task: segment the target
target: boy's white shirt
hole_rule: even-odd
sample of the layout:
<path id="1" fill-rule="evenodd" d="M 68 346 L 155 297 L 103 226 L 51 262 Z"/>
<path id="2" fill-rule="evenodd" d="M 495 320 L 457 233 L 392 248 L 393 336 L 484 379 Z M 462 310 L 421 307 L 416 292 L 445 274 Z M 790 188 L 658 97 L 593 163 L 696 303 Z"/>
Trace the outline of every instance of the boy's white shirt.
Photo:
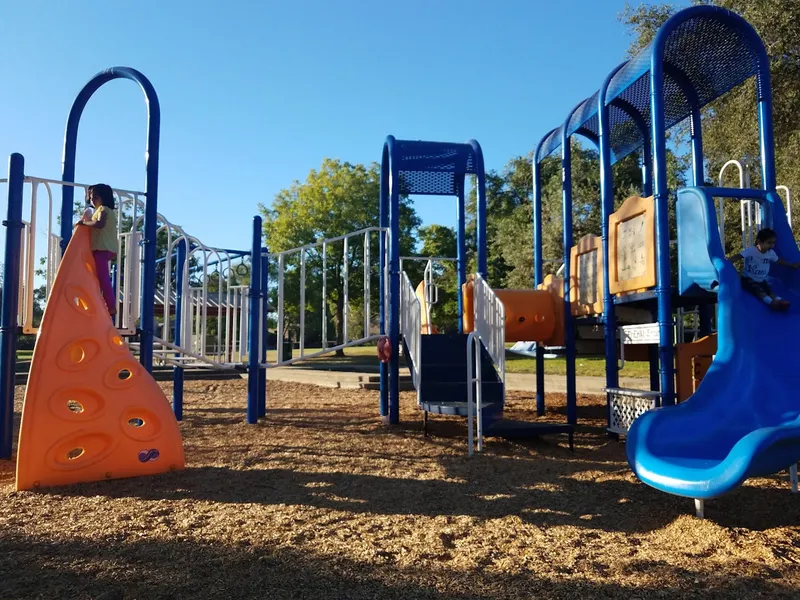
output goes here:
<path id="1" fill-rule="evenodd" d="M 771 263 L 776 262 L 779 258 L 773 249 L 763 253 L 754 246 L 746 249 L 741 254 L 744 259 L 743 275 L 757 282 L 764 282 L 769 273 Z"/>

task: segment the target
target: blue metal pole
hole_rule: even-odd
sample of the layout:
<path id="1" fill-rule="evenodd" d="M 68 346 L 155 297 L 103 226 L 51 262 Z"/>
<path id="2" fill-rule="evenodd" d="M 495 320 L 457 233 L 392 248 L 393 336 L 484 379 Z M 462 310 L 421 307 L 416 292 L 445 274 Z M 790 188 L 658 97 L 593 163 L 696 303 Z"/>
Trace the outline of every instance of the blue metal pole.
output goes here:
<path id="1" fill-rule="evenodd" d="M 570 296 L 571 250 L 573 243 L 572 186 L 571 175 L 571 139 L 568 133 L 569 120 L 579 104 L 569 114 L 562 129 L 562 200 L 563 222 L 562 242 L 564 273 L 563 287 L 564 291 L 564 313 L 566 360 L 566 386 L 567 420 L 569 424 L 577 424 L 576 369 L 576 357 L 574 319 L 571 314 Z"/>
<path id="2" fill-rule="evenodd" d="M 613 77 L 626 63 L 622 63 L 609 73 L 598 93 L 598 120 L 600 171 L 601 229 L 601 238 L 603 261 L 603 321 L 605 341 L 606 372 L 606 387 L 616 389 L 619 385 L 618 371 L 617 326 L 615 306 L 610 290 L 609 255 L 609 217 L 614 211 L 613 169 L 611 163 L 611 146 L 609 117 L 606 96 L 608 87 Z M 611 409 L 610 398 L 607 398 L 607 424 L 611 426 Z"/>
<path id="3" fill-rule="evenodd" d="M 259 360 L 260 356 L 259 341 L 260 328 L 259 319 L 260 314 L 259 303 L 261 292 L 261 250 L 262 220 L 260 216 L 254 216 L 253 221 L 251 265 L 251 276 L 249 288 L 250 301 L 249 306 L 248 372 L 247 423 L 252 424 L 257 423 L 259 414 Z"/>
<path id="4" fill-rule="evenodd" d="M 464 333 L 463 326 L 464 309 L 462 287 L 466 282 L 467 257 L 466 242 L 466 216 L 464 186 L 465 182 L 462 178 L 461 184 L 458 190 L 457 205 L 457 253 L 458 275 L 458 286 L 457 290 L 458 304 L 458 329 L 459 333 Z"/>
<path id="5" fill-rule="evenodd" d="M 692 185 L 697 186 L 703 186 L 705 183 L 704 164 L 704 156 L 702 140 L 702 122 L 700 110 L 695 99 L 693 105 L 690 122 L 691 136 L 692 168 Z M 711 319 L 709 306 L 706 302 L 698 305 L 699 329 L 700 335 L 704 336 L 709 334 L 711 330 Z M 675 341 L 678 343 L 684 343 L 683 339 Z M 725 244 L 725 240 L 721 240 L 724 248 Z"/>
<path id="6" fill-rule="evenodd" d="M 141 299 L 140 363 L 148 372 L 152 372 L 153 344 L 155 325 L 154 305 L 157 217 L 160 122 L 160 107 L 157 95 L 150 81 L 139 71 L 126 67 L 113 67 L 97 74 L 86 84 L 74 101 L 68 117 L 65 135 L 62 168 L 62 181 L 74 182 L 78 127 L 82 113 L 89 99 L 105 83 L 120 78 L 129 79 L 138 83 L 144 94 L 148 111 L 147 138 L 145 153 L 146 173 L 145 191 L 146 197 L 142 259 L 143 267 Z M 71 237 L 73 217 L 74 187 L 64 185 L 62 191 L 61 223 L 62 255 Z"/>
<path id="7" fill-rule="evenodd" d="M 751 29 L 749 34 L 758 41 L 759 55 L 758 59 L 759 63 L 757 81 L 758 107 L 759 140 L 761 161 L 762 183 L 762 189 L 771 192 L 776 192 L 776 182 L 774 144 L 771 80 L 769 61 L 762 42 L 756 32 Z M 761 202 L 762 222 L 765 227 L 773 227 L 772 202 Z"/>
<path id="8" fill-rule="evenodd" d="M 650 133 L 645 129 L 643 132 L 643 138 L 645 141 L 643 145 L 643 161 L 642 178 L 643 194 L 646 198 L 653 194 L 653 183 L 652 179 L 653 173 L 652 145 L 650 141 Z M 656 391 L 660 389 L 659 356 L 659 350 L 657 346 L 653 345 L 648 345 L 647 349 L 649 366 L 649 387 L 651 391 Z M 650 310 L 650 321 L 658 321 L 658 310 Z"/>
<path id="9" fill-rule="evenodd" d="M 469 143 L 473 150 L 473 158 L 475 165 L 477 184 L 477 208 L 476 212 L 477 238 L 476 242 L 477 246 L 477 270 L 483 278 L 488 278 L 487 255 L 487 214 L 485 184 L 485 171 L 483 154 L 480 144 L 475 140 L 470 140 Z"/>
<path id="10" fill-rule="evenodd" d="M 645 131 L 644 138 L 645 142 L 642 149 L 642 181 L 643 197 L 650 197 L 653 193 L 653 180 L 652 176 L 653 172 L 653 166 L 649 131 Z"/>
<path id="11" fill-rule="evenodd" d="M 674 387 L 674 358 L 671 291 L 670 286 L 669 233 L 669 193 L 667 175 L 664 105 L 664 76 L 663 53 L 664 33 L 666 29 L 662 28 L 656 36 L 650 67 L 652 148 L 654 168 L 654 195 L 656 230 L 656 258 L 657 280 L 656 294 L 658 305 L 657 311 L 659 332 L 660 386 L 662 402 L 665 406 L 675 404 Z"/>
<path id="12" fill-rule="evenodd" d="M 13 418 L 16 357 L 17 318 L 20 280 L 22 233 L 23 224 L 22 217 L 24 174 L 24 156 L 15 152 L 9 159 L 7 219 L 2 223 L 6 228 L 5 252 L 4 256 L 2 306 L 0 310 L 0 392 L 2 396 L 0 403 L 0 459 L 10 459 L 12 454 Z"/>
<path id="13" fill-rule="evenodd" d="M 381 336 L 386 336 L 386 291 L 387 283 L 385 275 L 386 265 L 387 239 L 389 223 L 389 195 L 390 161 L 391 157 L 390 148 L 394 147 L 394 136 L 388 136 L 383 148 L 381 168 L 380 189 L 379 224 L 383 230 L 379 235 L 379 332 Z M 388 364 L 380 362 L 380 388 L 379 413 L 382 419 L 387 419 L 389 414 L 389 397 Z"/>
<path id="14" fill-rule="evenodd" d="M 268 279 L 269 263 L 265 248 L 261 258 L 261 286 L 263 302 L 263 310 L 261 315 L 262 323 L 262 342 L 260 361 L 266 364 L 267 356 L 268 322 Z M 259 369 L 259 417 L 266 417 L 266 367 Z"/>
<path id="15" fill-rule="evenodd" d="M 692 164 L 692 186 L 703 186 L 705 182 L 704 167 L 703 160 L 702 125 L 700 109 L 694 104 L 692 110 L 690 120 L 690 124 Z"/>
<path id="16" fill-rule="evenodd" d="M 550 135 L 552 130 L 539 142 L 535 151 L 532 166 L 533 194 L 533 245 L 534 267 L 534 287 L 543 283 L 543 261 L 541 188 L 541 166 L 539 152 L 543 143 Z M 544 365 L 544 350 L 542 341 L 537 341 L 536 352 L 536 398 L 537 414 L 541 417 L 545 412 L 545 388 Z"/>
<path id="17" fill-rule="evenodd" d="M 391 157 L 392 148 L 390 146 L 390 161 L 392 174 L 389 192 L 390 254 L 389 276 L 390 280 L 390 315 L 389 334 L 391 345 L 391 355 L 389 363 L 389 424 L 399 424 L 399 344 L 400 288 L 399 258 L 400 254 L 399 235 L 400 231 L 399 220 L 399 184 L 395 161 Z"/>
<path id="18" fill-rule="evenodd" d="M 177 256 L 176 267 L 176 305 L 174 319 L 174 342 L 176 346 L 181 346 L 183 312 L 184 304 L 184 280 L 183 276 L 187 254 L 187 246 L 185 238 L 177 242 L 176 254 Z M 184 368 L 176 365 L 173 369 L 173 409 L 175 416 L 178 421 L 182 421 L 183 411 Z"/>

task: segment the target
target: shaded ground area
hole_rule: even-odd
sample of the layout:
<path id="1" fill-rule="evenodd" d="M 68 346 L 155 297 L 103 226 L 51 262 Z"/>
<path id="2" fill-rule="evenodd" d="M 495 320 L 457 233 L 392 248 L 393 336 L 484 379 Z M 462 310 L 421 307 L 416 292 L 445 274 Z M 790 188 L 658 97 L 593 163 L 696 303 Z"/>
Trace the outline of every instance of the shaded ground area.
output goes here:
<path id="1" fill-rule="evenodd" d="M 0 599 L 29 598 L 173 599 L 184 598 L 404 598 L 413 599 L 620 598 L 711 598 L 796 597 L 800 569 L 800 498 L 790 494 L 785 475 L 753 480 L 733 494 L 706 504 L 707 520 L 694 519 L 692 501 L 664 495 L 637 482 L 626 465 L 623 444 L 607 440 L 603 428 L 604 406 L 599 398 L 580 397 L 581 426 L 573 453 L 566 446 L 566 437 L 551 437 L 523 444 L 489 440 L 484 455 L 467 458 L 463 421 L 437 417 L 429 422 L 430 437 L 424 439 L 412 392 L 402 395 L 401 425 L 387 431 L 377 421 L 377 392 L 333 389 L 285 382 L 268 383 L 268 420 L 254 427 L 244 424 L 245 381 L 187 382 L 185 418 L 182 428 L 189 465 L 186 471 L 156 477 L 110 481 L 34 493 L 13 491 L 13 465 L 0 461 Z M 509 417 L 534 419 L 532 394 L 509 392 Z M 551 394 L 548 419 L 564 419 L 563 398 Z"/>

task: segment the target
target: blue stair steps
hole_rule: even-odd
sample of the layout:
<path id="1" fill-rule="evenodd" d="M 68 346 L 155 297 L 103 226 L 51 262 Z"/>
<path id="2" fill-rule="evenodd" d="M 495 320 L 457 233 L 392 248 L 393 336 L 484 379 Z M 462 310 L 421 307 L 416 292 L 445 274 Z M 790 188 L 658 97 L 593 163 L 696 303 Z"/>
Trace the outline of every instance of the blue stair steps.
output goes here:
<path id="1" fill-rule="evenodd" d="M 420 407 L 423 411 L 426 426 L 428 413 L 434 414 L 466 417 L 468 413 L 467 396 L 467 334 L 432 334 L 421 336 L 422 380 L 420 398 Z M 568 434 L 570 448 L 573 448 L 574 426 L 564 423 L 531 422 L 503 419 L 503 384 L 486 349 L 481 346 L 482 404 L 484 436 L 499 437 L 510 440 L 525 440 L 548 434 Z M 405 347 L 404 355 L 410 368 L 411 360 Z M 474 349 L 470 354 L 470 360 L 474 360 Z"/>

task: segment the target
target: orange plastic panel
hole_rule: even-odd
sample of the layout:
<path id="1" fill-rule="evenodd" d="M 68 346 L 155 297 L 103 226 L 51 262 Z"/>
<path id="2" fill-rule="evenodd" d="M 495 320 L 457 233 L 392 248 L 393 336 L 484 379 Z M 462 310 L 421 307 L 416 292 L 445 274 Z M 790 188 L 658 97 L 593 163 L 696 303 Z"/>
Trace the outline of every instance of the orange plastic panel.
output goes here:
<path id="1" fill-rule="evenodd" d="M 425 283 L 423 279 L 416 288 L 415 293 L 420 303 L 421 311 L 421 334 L 435 334 L 437 331 L 433 324 L 428 322 L 427 307 L 427 303 L 425 297 Z"/>
<path id="2" fill-rule="evenodd" d="M 23 408 L 18 448 L 16 486 L 18 490 L 159 473 L 184 468 L 185 460 L 179 428 L 166 398 L 152 376 L 136 361 L 110 319 L 96 279 L 88 227 L 76 229 L 61 262 L 43 317 L 33 355 Z"/>
<path id="3" fill-rule="evenodd" d="M 701 382 L 707 368 L 711 363 L 711 357 L 717 352 L 717 334 L 712 334 L 690 343 L 680 343 L 676 345 L 676 390 L 679 402 L 687 399 L 694 393 Z M 699 362 L 695 359 L 703 357 Z"/>
<path id="4" fill-rule="evenodd" d="M 644 290 L 656 286 L 655 227 L 654 201 L 652 196 L 647 198 L 629 197 L 616 212 L 609 215 L 609 289 L 611 294 L 617 294 Z"/>
<path id="5" fill-rule="evenodd" d="M 462 304 L 463 308 L 462 321 L 463 332 L 466 334 L 472 332 L 474 328 L 474 275 L 468 275 L 466 283 L 462 285 Z"/>
<path id="6" fill-rule="evenodd" d="M 553 298 L 548 290 L 502 289 L 496 289 L 495 293 L 504 306 L 505 312 L 505 336 L 507 342 L 528 341 L 545 341 L 551 338 L 556 327 L 554 315 Z"/>
<path id="7" fill-rule="evenodd" d="M 536 341 L 545 342 L 552 337 L 557 328 L 553 298 L 549 290 L 503 289 L 493 290 L 503 304 L 505 312 L 505 336 L 507 342 L 526 341 Z M 473 328 L 473 279 L 470 275 L 466 284 L 462 285 L 462 291 L 464 311 L 463 324 L 465 333 L 471 332 Z"/>
<path id="8" fill-rule="evenodd" d="M 544 277 L 543 283 L 536 287 L 540 290 L 547 290 L 552 298 L 554 310 L 554 321 L 555 327 L 552 335 L 549 339 L 541 340 L 545 345 L 552 346 L 563 346 L 565 343 L 565 321 L 564 298 L 564 279 L 550 274 Z"/>
<path id="9" fill-rule="evenodd" d="M 570 287 L 570 299 L 571 315 L 576 316 L 598 315 L 603 313 L 603 263 L 602 238 L 591 233 L 581 238 L 577 244 L 571 248 L 570 269 L 571 274 Z"/>

